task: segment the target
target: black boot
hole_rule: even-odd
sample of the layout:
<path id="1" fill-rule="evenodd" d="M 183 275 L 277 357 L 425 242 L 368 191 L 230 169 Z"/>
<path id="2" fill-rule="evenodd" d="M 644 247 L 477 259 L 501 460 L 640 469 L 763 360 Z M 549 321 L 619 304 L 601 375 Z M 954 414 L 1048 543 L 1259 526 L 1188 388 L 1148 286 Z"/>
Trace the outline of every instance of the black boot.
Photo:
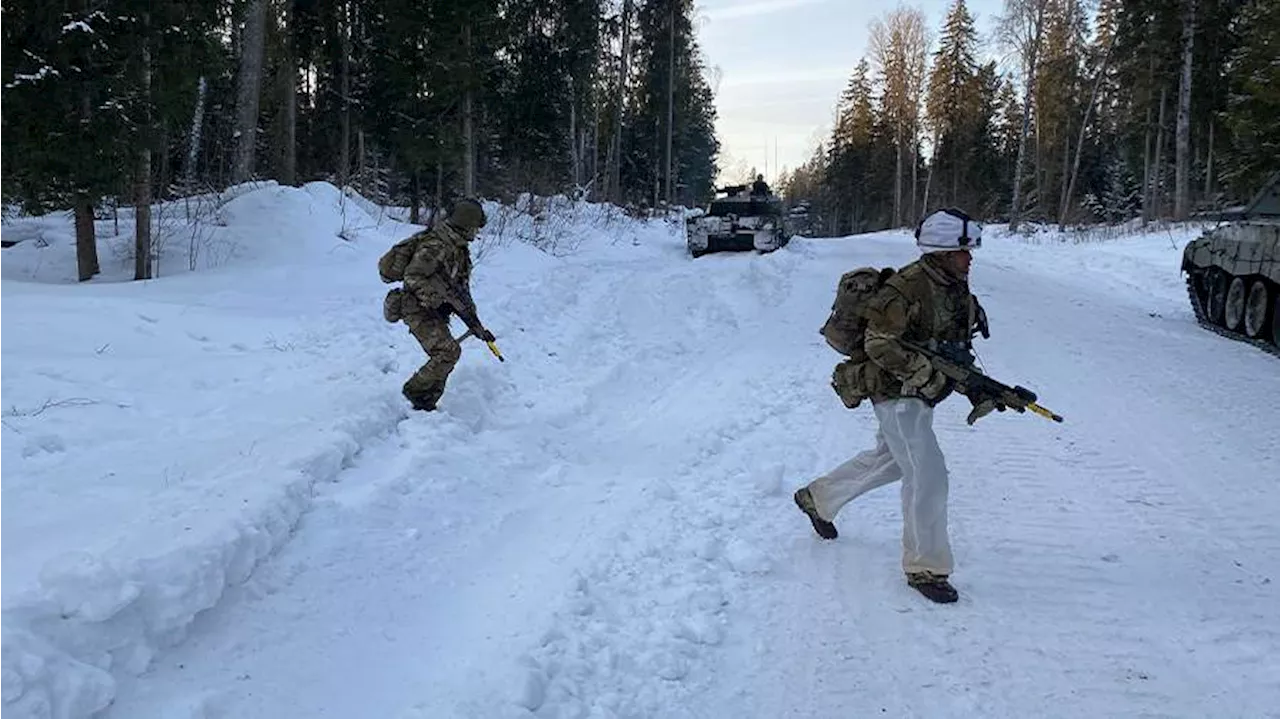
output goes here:
<path id="1" fill-rule="evenodd" d="M 793 496 L 796 505 L 808 516 L 815 531 L 819 536 L 825 539 L 834 539 L 838 537 L 838 533 L 834 524 L 821 518 L 818 514 L 811 494 L 807 487 L 802 487 L 795 492 Z"/>
<path id="2" fill-rule="evenodd" d="M 955 603 L 958 599 L 958 591 L 949 583 L 947 575 L 937 575 L 925 572 L 907 574 L 907 580 L 909 585 L 914 588 L 927 598 L 936 603 Z"/>
<path id="3" fill-rule="evenodd" d="M 436 410 L 436 400 L 406 390 L 401 392 L 410 403 L 414 410 L 425 411 L 429 412 Z"/>

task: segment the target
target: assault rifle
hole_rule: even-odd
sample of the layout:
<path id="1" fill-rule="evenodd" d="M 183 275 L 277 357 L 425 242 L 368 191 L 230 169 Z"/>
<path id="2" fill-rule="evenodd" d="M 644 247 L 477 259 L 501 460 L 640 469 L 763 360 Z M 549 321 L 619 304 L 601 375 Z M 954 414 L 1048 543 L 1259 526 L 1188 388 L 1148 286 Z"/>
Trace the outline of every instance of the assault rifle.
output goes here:
<path id="1" fill-rule="evenodd" d="M 449 288 L 452 294 L 451 303 L 455 312 L 468 328 L 466 332 L 456 340 L 460 343 L 470 336 L 478 336 L 483 327 L 476 314 L 469 304 L 460 299 L 465 296 L 458 292 L 456 287 L 450 286 Z M 488 348 L 500 361 L 505 362 L 505 360 L 493 341 L 486 341 Z"/>
<path id="2" fill-rule="evenodd" d="M 899 338 L 898 341 L 902 346 L 922 354 L 929 358 L 934 368 L 955 382 L 957 386 L 957 391 L 971 398 L 981 398 L 975 401 L 989 400 L 995 403 L 996 408 L 1006 407 L 1021 412 L 1029 410 L 1048 419 L 1061 423 L 1064 421 L 1063 417 L 1038 404 L 1038 396 L 1029 389 L 1019 386 L 1010 387 L 983 374 L 971 365 L 962 364 L 947 355 Z M 973 424 L 976 418 L 971 414 L 969 424 Z"/>
<path id="3" fill-rule="evenodd" d="M 500 361 L 505 362 L 505 359 L 496 346 L 494 342 L 486 342 L 486 343 L 490 350 Z M 469 337 L 476 336 L 474 331 L 471 329 L 467 329 L 465 333 L 455 340 L 460 343 Z"/>

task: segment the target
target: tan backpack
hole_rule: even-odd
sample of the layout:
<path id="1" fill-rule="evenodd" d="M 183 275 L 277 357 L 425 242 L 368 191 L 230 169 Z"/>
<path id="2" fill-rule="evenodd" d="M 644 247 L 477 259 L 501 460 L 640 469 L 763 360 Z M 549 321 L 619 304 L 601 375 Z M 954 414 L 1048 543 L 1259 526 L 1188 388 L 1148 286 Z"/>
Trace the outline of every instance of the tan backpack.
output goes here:
<path id="1" fill-rule="evenodd" d="M 867 321 L 866 312 L 869 302 L 896 272 L 894 268 L 863 267 L 845 273 L 840 278 L 831 312 L 820 333 L 834 350 L 848 357 L 864 357 L 863 345 Z"/>
<path id="2" fill-rule="evenodd" d="M 379 275 L 384 283 L 403 282 L 404 272 L 412 258 L 425 232 L 418 232 L 398 242 L 386 251 L 381 257 L 378 262 Z"/>

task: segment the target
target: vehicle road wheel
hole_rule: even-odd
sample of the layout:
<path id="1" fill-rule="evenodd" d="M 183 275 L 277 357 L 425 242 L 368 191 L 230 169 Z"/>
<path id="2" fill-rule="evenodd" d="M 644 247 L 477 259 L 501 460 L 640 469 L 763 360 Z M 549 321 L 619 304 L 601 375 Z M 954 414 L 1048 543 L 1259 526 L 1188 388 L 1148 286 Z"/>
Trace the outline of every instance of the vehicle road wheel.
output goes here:
<path id="1" fill-rule="evenodd" d="M 1280 318 L 1280 301 L 1280 287 L 1274 294 L 1272 312 L 1272 342 L 1278 347 L 1280 347 Z"/>
<path id="2" fill-rule="evenodd" d="M 1208 320 L 1215 325 L 1223 326 L 1223 320 L 1229 276 L 1224 271 L 1214 268 L 1209 271 L 1206 281 L 1208 286 L 1208 301 L 1207 306 Z"/>
<path id="3" fill-rule="evenodd" d="M 1245 311 L 1245 303 L 1246 297 L 1244 280 L 1239 277 L 1233 277 L 1230 282 L 1225 304 L 1224 323 L 1226 328 L 1234 332 L 1240 331 Z"/>
<path id="4" fill-rule="evenodd" d="M 1262 336 L 1267 326 L 1268 315 L 1271 309 L 1272 301 L 1270 294 L 1270 289 L 1266 281 L 1262 279 L 1255 279 L 1250 286 L 1244 310 L 1244 333 L 1251 338 L 1258 338 Z"/>

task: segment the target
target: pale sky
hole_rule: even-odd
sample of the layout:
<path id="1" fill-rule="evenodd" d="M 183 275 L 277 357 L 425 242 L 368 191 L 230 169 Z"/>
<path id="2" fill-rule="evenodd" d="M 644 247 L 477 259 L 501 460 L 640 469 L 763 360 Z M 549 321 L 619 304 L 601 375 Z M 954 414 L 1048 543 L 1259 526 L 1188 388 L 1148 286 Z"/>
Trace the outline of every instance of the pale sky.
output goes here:
<path id="1" fill-rule="evenodd" d="M 708 64 L 718 112 L 716 127 L 722 147 L 720 161 L 722 170 L 737 158 L 766 172 L 766 179 L 773 185 L 778 173 L 778 164 L 791 169 L 805 161 L 818 140 L 830 133 L 835 105 L 858 60 L 867 52 L 869 22 L 899 5 L 898 0 L 695 0 L 695 25 L 699 43 Z M 966 0 L 982 42 L 988 42 L 1003 0 Z M 951 0 L 918 0 L 913 4 L 924 13 L 935 45 Z"/>

